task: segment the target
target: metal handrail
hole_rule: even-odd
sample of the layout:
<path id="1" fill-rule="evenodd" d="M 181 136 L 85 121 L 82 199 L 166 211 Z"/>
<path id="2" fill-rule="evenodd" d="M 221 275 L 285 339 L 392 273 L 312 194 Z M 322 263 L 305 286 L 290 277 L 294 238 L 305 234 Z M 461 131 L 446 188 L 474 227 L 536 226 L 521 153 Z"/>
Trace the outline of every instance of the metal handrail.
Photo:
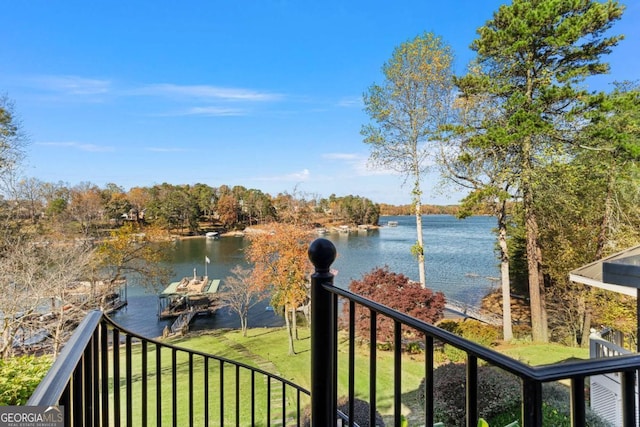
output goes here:
<path id="1" fill-rule="evenodd" d="M 341 305 L 348 308 L 348 349 L 341 348 L 339 352 L 348 354 L 348 398 L 350 404 L 347 417 L 353 417 L 353 402 L 355 395 L 354 365 L 355 327 L 355 307 L 360 306 L 368 310 L 370 315 L 369 360 L 369 422 L 373 424 L 376 413 L 376 379 L 378 375 L 376 361 L 376 329 L 378 316 L 388 317 L 394 323 L 393 352 L 393 418 L 395 427 L 402 424 L 401 406 L 402 358 L 402 326 L 408 326 L 425 335 L 424 425 L 434 425 L 434 341 L 438 341 L 464 351 L 467 356 L 465 398 L 466 426 L 475 426 L 479 419 L 478 396 L 478 371 L 479 361 L 484 361 L 491 365 L 502 369 L 521 379 L 522 408 L 521 413 L 523 425 L 527 427 L 537 427 L 543 423 L 543 406 L 542 383 L 570 379 L 571 422 L 573 426 L 582 427 L 586 424 L 585 381 L 588 376 L 617 372 L 621 373 L 622 418 L 624 427 L 636 426 L 636 403 L 635 389 L 636 373 L 640 367 L 640 354 L 635 354 L 533 367 L 432 325 L 346 290 L 334 286 L 330 267 L 337 255 L 335 247 L 331 241 L 321 238 L 315 240 L 309 248 L 309 257 L 316 270 L 311 279 L 312 311 L 312 382 L 311 386 L 312 408 L 312 425 L 334 425 L 336 421 L 335 407 L 338 384 L 337 365 L 338 354 L 337 347 L 338 332 L 337 323 L 338 298 L 346 299 Z M 324 351 L 324 357 L 319 357 L 313 353 L 320 350 Z"/>
<path id="2" fill-rule="evenodd" d="M 147 425 L 150 406 L 147 400 L 149 393 L 146 378 L 147 372 L 156 372 L 156 392 L 155 409 L 158 426 L 165 413 L 173 414 L 173 426 L 178 425 L 176 414 L 177 394 L 187 392 L 176 388 L 177 371 L 176 358 L 178 354 L 188 354 L 189 364 L 187 372 L 189 384 L 188 396 L 189 412 L 188 424 L 193 426 L 193 384 L 195 375 L 200 375 L 200 370 L 196 371 L 193 360 L 202 360 L 205 378 L 209 377 L 207 367 L 218 367 L 217 391 L 220 396 L 220 410 L 218 417 L 222 423 L 226 416 L 223 396 L 235 394 L 235 407 L 231 414 L 239 425 L 240 399 L 240 370 L 251 375 L 251 406 L 243 410 L 253 419 L 258 404 L 253 400 L 255 378 L 264 378 L 268 401 L 259 403 L 270 422 L 272 418 L 284 421 L 289 416 L 295 417 L 299 426 L 302 419 L 301 396 L 309 396 L 309 391 L 286 379 L 262 369 L 221 356 L 184 348 L 145 337 L 121 327 L 100 311 L 92 311 L 82 321 L 26 404 L 30 406 L 63 406 L 66 425 L 132 425 L 134 417 L 132 410 L 132 373 L 130 369 L 133 343 L 137 342 L 141 345 L 142 368 L 142 412 L 135 417 L 142 417 L 142 424 Z M 160 354 L 162 350 L 170 353 L 171 371 L 165 381 L 171 381 L 170 392 L 171 406 L 163 408 L 160 404 L 161 363 Z M 230 392 L 224 389 L 224 366 L 235 371 L 235 384 Z M 205 386 L 203 401 L 205 421 L 209 419 L 209 393 Z M 155 371 L 147 356 L 148 351 L 155 349 Z M 293 414 L 285 401 L 288 397 L 294 404 Z M 283 406 L 276 413 L 272 406 L 281 401 Z M 281 390 L 282 397 L 273 394 Z M 123 398 L 126 405 L 121 407 Z M 120 361 L 121 354 L 125 360 Z M 278 384 L 278 390 L 273 384 Z"/>
<path id="3" fill-rule="evenodd" d="M 104 316 L 102 312 L 96 310 L 89 313 L 81 322 L 72 336 L 66 344 L 43 379 L 33 393 L 27 403 L 30 406 L 50 406 L 57 405 L 68 385 L 69 380 L 72 376 L 74 371 L 83 357 L 85 350 L 88 346 Z"/>

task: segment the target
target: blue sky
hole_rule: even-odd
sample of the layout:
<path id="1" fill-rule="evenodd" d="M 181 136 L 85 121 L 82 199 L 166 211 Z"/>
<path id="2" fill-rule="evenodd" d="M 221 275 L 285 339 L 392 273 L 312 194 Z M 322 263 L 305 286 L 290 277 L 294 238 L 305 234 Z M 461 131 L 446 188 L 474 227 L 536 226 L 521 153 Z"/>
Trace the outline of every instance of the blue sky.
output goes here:
<path id="1" fill-rule="evenodd" d="M 68 1 L 30 0 L 7 2 L 2 6 L 0 91 L 12 99 L 30 141 L 23 175 L 51 182 L 117 184 L 125 189 L 167 182 L 173 184 L 241 185 L 273 194 L 296 191 L 310 196 L 359 195 L 383 203 L 409 203 L 410 190 L 397 175 L 367 167 L 368 150 L 359 131 L 368 119 L 362 108 L 362 95 L 373 82 L 381 82 L 381 65 L 389 58 L 395 46 L 428 30 L 440 35 L 456 52 L 456 73 L 462 73 L 473 54 L 468 48 L 477 30 L 504 1 L 492 0 L 408 1 L 261 0 L 249 1 Z M 627 37 L 608 58 L 612 74 L 589 82 L 590 88 L 607 90 L 610 81 L 638 79 L 640 64 L 640 0 L 628 0 L 625 15 L 614 29 Z M 433 173 L 424 181 L 425 202 L 442 204 L 457 203 L 464 194 L 455 188 L 435 189 L 439 177 Z"/>

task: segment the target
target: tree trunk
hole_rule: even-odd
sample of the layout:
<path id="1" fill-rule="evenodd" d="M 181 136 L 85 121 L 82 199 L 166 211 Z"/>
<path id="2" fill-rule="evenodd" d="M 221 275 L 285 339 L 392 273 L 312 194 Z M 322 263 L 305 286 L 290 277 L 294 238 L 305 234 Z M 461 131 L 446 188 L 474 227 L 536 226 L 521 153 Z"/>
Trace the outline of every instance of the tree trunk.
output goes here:
<path id="1" fill-rule="evenodd" d="M 414 252 L 418 260 L 419 280 L 422 287 L 426 289 L 426 279 L 425 262 L 423 236 L 422 215 L 421 209 L 422 205 L 421 202 L 420 179 L 418 170 L 416 168 L 415 175 L 415 182 L 413 192 L 416 222 L 417 242 L 414 248 Z"/>
<path id="2" fill-rule="evenodd" d="M 511 308 L 510 285 L 509 262 L 508 246 L 506 238 L 507 234 L 506 217 L 506 202 L 502 200 L 498 216 L 498 237 L 500 250 L 501 268 L 501 280 L 502 298 L 503 302 L 502 306 L 503 318 L 503 337 L 504 341 L 511 341 L 513 338 L 512 325 Z"/>
<path id="3" fill-rule="evenodd" d="M 544 284 L 541 272 L 541 252 L 538 241 L 538 228 L 537 219 L 532 207 L 530 191 L 524 195 L 525 224 L 526 232 L 526 248 L 531 315 L 532 338 L 534 342 L 547 342 L 548 340 L 544 292 Z"/>
<path id="4" fill-rule="evenodd" d="M 284 311 L 284 315 L 286 328 L 288 333 L 289 349 L 288 354 L 291 355 L 295 355 L 294 343 L 293 334 L 291 323 L 289 317 L 289 311 L 287 307 L 285 305 Z"/>
<path id="5" fill-rule="evenodd" d="M 292 320 L 292 326 L 294 338 L 295 340 L 299 340 L 298 334 L 297 323 L 297 310 L 294 305 L 294 307 L 291 312 Z"/>
<path id="6" fill-rule="evenodd" d="M 611 214 L 613 209 L 613 197 L 615 185 L 615 178 L 616 174 L 615 167 L 615 162 L 612 161 L 608 171 L 607 190 L 606 198 L 604 202 L 604 212 L 601 221 L 594 261 L 603 258 L 604 248 L 607 242 L 607 233 L 610 223 Z"/>
<path id="7" fill-rule="evenodd" d="M 247 314 L 240 315 L 242 333 L 243 337 L 246 337 L 247 335 L 248 318 Z"/>

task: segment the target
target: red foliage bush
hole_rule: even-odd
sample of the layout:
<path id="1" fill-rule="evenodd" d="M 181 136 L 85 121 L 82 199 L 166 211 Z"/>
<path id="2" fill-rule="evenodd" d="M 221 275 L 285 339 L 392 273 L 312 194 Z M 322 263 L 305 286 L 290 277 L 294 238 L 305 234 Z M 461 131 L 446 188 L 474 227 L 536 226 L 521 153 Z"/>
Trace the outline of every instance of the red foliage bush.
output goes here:
<path id="1" fill-rule="evenodd" d="M 363 276 L 362 280 L 353 280 L 350 285 L 350 291 L 401 312 L 429 323 L 434 323 L 442 319 L 445 305 L 445 298 L 442 292 L 434 292 L 430 289 L 421 287 L 419 283 L 411 281 L 405 275 L 391 272 L 387 267 L 374 269 L 369 273 Z M 368 340 L 370 336 L 370 310 L 356 304 L 355 317 L 356 334 L 360 337 Z M 376 335 L 378 343 L 393 343 L 394 322 L 385 316 L 376 316 Z M 417 340 L 421 336 L 413 329 L 402 327 L 403 340 L 410 341 Z M 344 317 L 348 316 L 349 304 L 344 304 L 343 309 Z"/>

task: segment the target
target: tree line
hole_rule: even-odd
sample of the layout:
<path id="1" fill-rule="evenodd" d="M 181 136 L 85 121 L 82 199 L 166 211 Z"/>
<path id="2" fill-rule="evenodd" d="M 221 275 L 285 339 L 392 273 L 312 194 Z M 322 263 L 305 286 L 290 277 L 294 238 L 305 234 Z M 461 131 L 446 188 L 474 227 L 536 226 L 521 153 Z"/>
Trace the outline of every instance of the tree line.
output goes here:
<path id="1" fill-rule="evenodd" d="M 362 224 L 377 225 L 380 214 L 380 206 L 364 197 L 350 195 L 341 197 L 332 194 L 329 198 L 311 197 L 295 191 L 291 193 L 285 192 L 272 196 L 257 189 L 223 185 L 216 187 L 201 183 L 178 185 L 164 183 L 146 187 L 134 187 L 126 191 L 116 184 L 110 183 L 102 187 L 86 182 L 71 186 L 61 182 L 56 183 L 44 182 L 36 178 L 22 178 L 15 181 L 6 197 L 0 200 L 5 213 L 11 208 L 17 219 L 28 220 L 42 231 L 51 229 L 67 234 L 77 233 L 87 236 L 92 235 L 127 222 L 147 223 L 177 234 L 201 234 L 204 228 L 217 227 L 226 230 L 238 230 L 254 225 L 276 222 L 295 224 L 303 226 L 320 226 L 328 223 L 335 224 L 358 225 Z"/>

